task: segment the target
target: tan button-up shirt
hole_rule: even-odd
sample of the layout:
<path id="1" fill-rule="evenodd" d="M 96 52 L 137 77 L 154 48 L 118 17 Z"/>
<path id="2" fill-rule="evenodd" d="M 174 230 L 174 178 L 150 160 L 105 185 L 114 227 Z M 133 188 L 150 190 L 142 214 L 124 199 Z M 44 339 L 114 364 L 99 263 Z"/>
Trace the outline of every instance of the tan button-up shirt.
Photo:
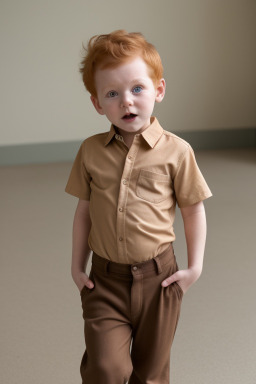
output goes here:
<path id="1" fill-rule="evenodd" d="M 145 261 L 154 257 L 166 249 L 171 241 L 175 241 L 173 226 L 175 215 L 176 201 L 179 207 L 189 206 L 212 196 L 211 192 L 199 169 L 191 146 L 184 140 L 162 128 L 154 116 L 151 120 L 151 125 L 140 134 L 136 134 L 129 150 L 124 142 L 122 136 L 118 135 L 113 124 L 108 132 L 97 134 L 87 138 L 82 144 L 75 159 L 65 191 L 81 199 L 90 200 L 90 215 L 92 224 L 88 241 L 89 246 L 95 253 L 109 260 L 121 263 L 132 263 Z"/>

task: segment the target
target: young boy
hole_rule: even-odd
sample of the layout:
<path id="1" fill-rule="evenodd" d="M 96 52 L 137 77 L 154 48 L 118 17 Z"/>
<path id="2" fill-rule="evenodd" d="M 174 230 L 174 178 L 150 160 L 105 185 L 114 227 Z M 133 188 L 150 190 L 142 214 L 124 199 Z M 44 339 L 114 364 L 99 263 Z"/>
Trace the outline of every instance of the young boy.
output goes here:
<path id="1" fill-rule="evenodd" d="M 170 132 L 163 129 L 152 114 L 155 102 L 161 102 L 165 94 L 165 82 L 162 77 L 163 71 L 160 57 L 154 46 L 147 42 L 140 33 L 128 33 L 121 30 L 105 35 L 94 36 L 90 41 L 80 69 L 85 86 L 91 95 L 91 100 L 97 112 L 107 117 L 111 124 L 109 131 L 91 136 L 83 142 L 77 154 L 65 191 L 79 198 L 74 220 L 73 229 L 72 276 L 80 292 L 82 302 L 86 348 L 80 367 L 83 384 L 123 384 L 129 380 L 129 384 L 169 384 L 170 352 L 179 317 L 182 296 L 201 275 L 206 235 L 206 221 L 203 200 L 212 195 L 197 165 L 192 148 L 188 143 Z M 187 244 L 188 268 L 179 272 L 173 249 L 175 235 L 173 230 L 176 202 L 181 210 Z M 89 276 L 84 272 L 92 249 L 92 266 Z"/>

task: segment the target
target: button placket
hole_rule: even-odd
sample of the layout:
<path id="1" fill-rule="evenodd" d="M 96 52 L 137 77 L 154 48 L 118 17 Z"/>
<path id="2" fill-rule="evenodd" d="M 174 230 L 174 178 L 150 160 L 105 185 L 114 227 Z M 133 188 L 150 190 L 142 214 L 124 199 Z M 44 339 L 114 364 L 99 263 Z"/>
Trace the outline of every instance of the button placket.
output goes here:
<path id="1" fill-rule="evenodd" d="M 134 163 L 138 149 L 138 143 L 135 139 L 135 144 L 133 143 L 126 157 L 122 176 L 121 178 L 119 194 L 118 203 L 116 228 L 117 240 L 118 258 L 124 262 L 129 263 L 126 246 L 125 219 L 126 207 L 129 189 L 129 184 L 131 176 Z"/>

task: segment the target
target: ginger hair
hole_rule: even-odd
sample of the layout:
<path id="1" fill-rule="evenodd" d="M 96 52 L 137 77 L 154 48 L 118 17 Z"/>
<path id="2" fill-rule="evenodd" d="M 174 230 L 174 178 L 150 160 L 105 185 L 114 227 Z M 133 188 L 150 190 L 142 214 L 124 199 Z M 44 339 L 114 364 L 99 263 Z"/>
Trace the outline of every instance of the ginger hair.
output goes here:
<path id="1" fill-rule="evenodd" d="M 91 38 L 88 43 L 87 48 L 83 45 L 84 53 L 79 71 L 82 75 L 83 82 L 85 87 L 92 96 L 97 97 L 94 78 L 96 69 L 115 68 L 137 56 L 139 56 L 144 60 L 148 67 L 150 77 L 156 87 L 163 75 L 163 68 L 160 56 L 155 47 L 145 39 L 141 33 L 129 33 L 124 30 L 118 30 L 108 34 L 96 35 Z"/>

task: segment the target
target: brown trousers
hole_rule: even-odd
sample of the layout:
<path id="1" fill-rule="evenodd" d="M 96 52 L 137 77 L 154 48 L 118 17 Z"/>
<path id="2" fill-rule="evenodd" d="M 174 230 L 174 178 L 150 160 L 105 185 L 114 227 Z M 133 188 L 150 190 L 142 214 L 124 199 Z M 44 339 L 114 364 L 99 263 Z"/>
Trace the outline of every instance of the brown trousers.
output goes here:
<path id="1" fill-rule="evenodd" d="M 166 250 L 152 259 L 141 263 L 129 264 L 121 264 L 109 261 L 93 253 L 92 258 L 92 267 L 90 273 L 90 278 L 94 283 L 94 289 L 84 287 L 81 292 L 86 349 L 81 362 L 80 370 L 83 384 L 153 384 L 169 384 L 170 366 L 170 352 L 179 317 L 183 292 L 180 286 L 176 282 L 164 288 L 160 284 L 165 278 L 176 272 L 178 268 L 171 243 Z"/>

